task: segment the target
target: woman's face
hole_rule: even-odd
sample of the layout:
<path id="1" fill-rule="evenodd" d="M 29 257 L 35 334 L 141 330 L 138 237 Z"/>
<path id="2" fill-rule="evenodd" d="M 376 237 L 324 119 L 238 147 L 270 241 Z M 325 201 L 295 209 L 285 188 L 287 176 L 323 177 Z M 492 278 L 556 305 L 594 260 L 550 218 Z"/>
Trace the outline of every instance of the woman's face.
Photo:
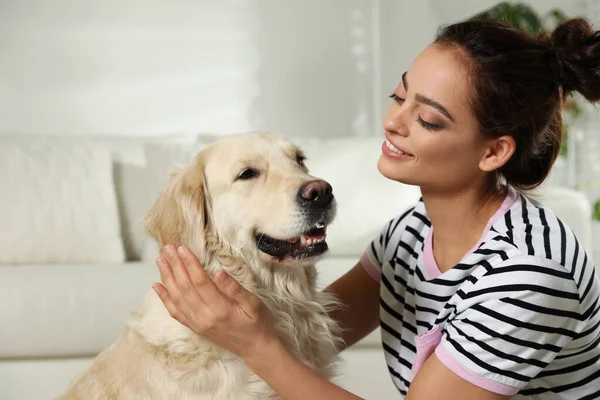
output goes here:
<path id="1" fill-rule="evenodd" d="M 479 162 L 485 151 L 485 140 L 479 131 L 478 124 L 468 105 L 469 87 L 466 77 L 467 70 L 456 57 L 456 49 L 442 47 L 434 44 L 421 53 L 407 72 L 402 76 L 402 80 L 391 96 L 393 100 L 383 124 L 386 138 L 382 147 L 382 154 L 378 163 L 378 169 L 387 178 L 408 184 L 417 185 L 423 189 L 439 191 L 456 191 L 480 182 L 485 176 L 485 172 L 479 169 Z"/>

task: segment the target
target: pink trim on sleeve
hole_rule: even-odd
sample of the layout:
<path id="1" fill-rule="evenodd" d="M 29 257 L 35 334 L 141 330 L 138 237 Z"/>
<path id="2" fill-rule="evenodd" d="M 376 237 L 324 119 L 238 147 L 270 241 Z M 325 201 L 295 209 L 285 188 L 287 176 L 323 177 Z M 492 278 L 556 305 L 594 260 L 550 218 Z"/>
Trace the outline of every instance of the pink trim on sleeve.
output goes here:
<path id="1" fill-rule="evenodd" d="M 381 273 L 380 269 L 376 268 L 371 261 L 367 253 L 365 251 L 361 257 L 360 262 L 363 267 L 372 279 L 378 283 L 382 282 L 381 281 Z"/>
<path id="2" fill-rule="evenodd" d="M 488 379 L 469 370 L 460 363 L 440 344 L 436 348 L 435 353 L 438 358 L 445 366 L 465 380 L 477 386 L 494 393 L 511 396 L 516 394 L 519 392 L 520 388 L 507 385 Z"/>

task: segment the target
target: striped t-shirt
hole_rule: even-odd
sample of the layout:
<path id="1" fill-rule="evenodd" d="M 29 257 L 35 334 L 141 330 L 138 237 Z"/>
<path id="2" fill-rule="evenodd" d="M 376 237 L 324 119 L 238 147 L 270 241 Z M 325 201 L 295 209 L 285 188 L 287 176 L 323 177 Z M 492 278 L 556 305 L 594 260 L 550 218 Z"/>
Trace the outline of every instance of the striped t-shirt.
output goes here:
<path id="1" fill-rule="evenodd" d="M 511 188 L 503 204 L 488 223 L 479 242 L 458 264 L 444 273 L 440 272 L 432 252 L 432 227 L 422 200 L 386 225 L 361 258 L 361 264 L 374 279 L 381 282 L 380 299 L 380 324 L 386 361 L 393 381 L 401 393 L 405 395 L 415 374 L 433 352 L 449 368 L 464 379 L 487 390 L 519 399 L 600 399 L 600 282 L 593 264 L 571 230 L 555 216 L 552 211 L 531 201 Z"/>

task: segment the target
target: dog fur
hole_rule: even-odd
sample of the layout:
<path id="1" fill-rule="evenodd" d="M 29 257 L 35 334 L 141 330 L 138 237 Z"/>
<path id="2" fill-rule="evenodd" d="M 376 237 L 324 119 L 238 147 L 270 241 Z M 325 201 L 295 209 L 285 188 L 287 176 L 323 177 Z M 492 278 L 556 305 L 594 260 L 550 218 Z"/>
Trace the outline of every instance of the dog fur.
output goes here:
<path id="1" fill-rule="evenodd" d="M 330 378 L 334 375 L 336 357 L 340 343 L 338 326 L 327 314 L 337 304 L 333 295 L 316 290 L 316 257 L 279 261 L 258 250 L 255 235 L 259 232 L 277 238 L 294 237 L 307 229 L 304 215 L 298 208 L 296 198 L 300 186 L 314 179 L 298 157 L 302 152 L 294 144 L 277 134 L 269 132 L 252 132 L 224 137 L 199 153 L 189 165 L 177 168 L 172 174 L 170 181 L 146 217 L 146 229 L 162 247 L 168 244 L 185 245 L 191 249 L 211 276 L 222 268 L 249 290 L 259 296 L 275 316 L 278 335 L 290 351 L 321 375 Z M 142 304 L 133 314 L 117 341 L 99 354 L 91 366 L 74 379 L 61 400 L 119 400 L 123 399 L 198 400 L 212 399 L 235 400 L 276 398 L 271 388 L 248 368 L 238 357 L 195 333 L 171 317 L 154 291 L 149 290 Z M 244 168 L 252 168 L 260 172 L 260 177 L 245 182 L 235 179 Z"/>

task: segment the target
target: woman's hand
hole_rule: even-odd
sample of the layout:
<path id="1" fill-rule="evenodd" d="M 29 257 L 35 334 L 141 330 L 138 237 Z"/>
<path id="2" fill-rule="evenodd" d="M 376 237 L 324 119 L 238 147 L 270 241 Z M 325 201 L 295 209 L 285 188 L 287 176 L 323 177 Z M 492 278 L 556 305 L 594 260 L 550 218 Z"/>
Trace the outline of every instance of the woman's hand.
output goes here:
<path id="1" fill-rule="evenodd" d="M 216 274 L 213 281 L 206 273 L 196 257 L 186 248 L 167 246 L 164 250 L 166 258 L 159 258 L 157 262 L 163 284 L 155 283 L 153 287 L 172 317 L 192 330 L 239 356 L 282 397 L 291 400 L 303 400 L 308 398 L 316 400 L 361 400 L 360 398 L 338 387 L 318 374 L 291 354 L 277 338 L 273 315 L 257 296 L 244 289 L 238 282 L 222 271 Z"/>
<path id="2" fill-rule="evenodd" d="M 257 357 L 270 346 L 277 344 L 278 339 L 276 335 L 274 319 L 271 313 L 258 297 L 244 288 L 224 271 L 219 271 L 212 280 L 205 271 L 194 254 L 187 248 L 169 245 L 164 248 L 165 258 L 161 257 L 157 261 L 162 283 L 155 283 L 153 287 L 172 317 L 198 334 L 203 336 L 244 359 Z"/>

